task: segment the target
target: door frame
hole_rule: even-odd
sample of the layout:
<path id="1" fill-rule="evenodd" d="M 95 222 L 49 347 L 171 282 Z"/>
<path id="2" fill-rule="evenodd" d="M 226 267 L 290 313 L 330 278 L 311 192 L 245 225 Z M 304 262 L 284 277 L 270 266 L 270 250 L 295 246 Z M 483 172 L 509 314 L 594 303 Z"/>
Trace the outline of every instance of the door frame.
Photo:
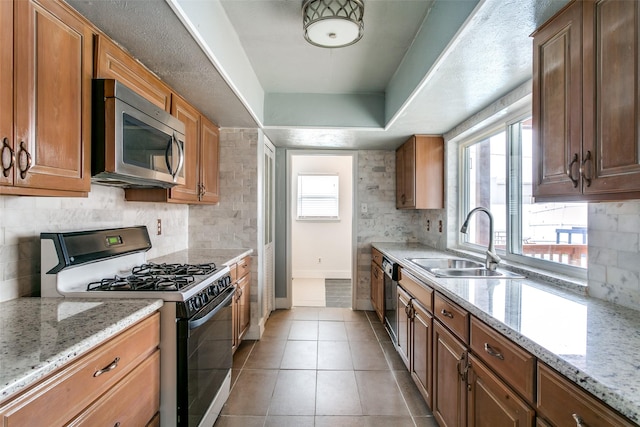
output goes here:
<path id="1" fill-rule="evenodd" d="M 286 194 L 285 200 L 286 218 L 286 245 L 285 249 L 286 255 L 286 298 L 276 298 L 276 308 L 290 309 L 293 305 L 292 296 L 292 227 L 293 219 L 291 214 L 292 208 L 292 156 L 342 156 L 351 157 L 352 161 L 352 182 L 351 237 L 351 299 L 352 297 L 351 307 L 352 311 L 356 309 L 357 269 L 357 232 L 358 228 L 357 217 L 357 209 L 359 196 L 357 190 L 358 152 L 354 150 L 322 150 L 300 149 L 286 149 L 286 184 L 285 188 Z"/>

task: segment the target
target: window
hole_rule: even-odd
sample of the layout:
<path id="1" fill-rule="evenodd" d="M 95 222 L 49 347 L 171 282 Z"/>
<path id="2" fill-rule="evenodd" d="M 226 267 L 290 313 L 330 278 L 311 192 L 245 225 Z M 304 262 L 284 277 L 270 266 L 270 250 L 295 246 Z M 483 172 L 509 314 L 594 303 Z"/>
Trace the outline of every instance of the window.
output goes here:
<path id="1" fill-rule="evenodd" d="M 297 219 L 308 220 L 335 220 L 339 219 L 339 175 L 298 174 Z"/>
<path id="2" fill-rule="evenodd" d="M 551 270 L 583 275 L 587 264 L 587 203 L 534 203 L 532 195 L 532 136 L 531 119 L 527 118 L 486 131 L 482 136 L 461 144 L 462 159 L 461 180 L 463 184 L 461 222 L 469 211 L 478 206 L 484 206 L 490 210 L 494 218 L 494 243 L 498 252 L 505 258 Z M 489 223 L 487 214 L 477 213 L 471 218 L 467 235 L 461 234 L 461 244 L 475 250 L 485 250 L 489 240 Z"/>

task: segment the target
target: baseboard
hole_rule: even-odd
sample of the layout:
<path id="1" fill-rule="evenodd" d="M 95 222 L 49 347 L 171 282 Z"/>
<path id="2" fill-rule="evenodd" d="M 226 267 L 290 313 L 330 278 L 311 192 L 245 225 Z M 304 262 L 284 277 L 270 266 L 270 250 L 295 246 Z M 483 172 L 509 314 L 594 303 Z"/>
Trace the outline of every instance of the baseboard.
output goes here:
<path id="1" fill-rule="evenodd" d="M 291 307 L 290 303 L 288 298 L 275 298 L 275 308 L 278 309 L 290 309 Z"/>
<path id="2" fill-rule="evenodd" d="M 297 270 L 292 273 L 293 278 L 304 278 L 337 279 L 351 279 L 352 271 L 328 270 Z"/>

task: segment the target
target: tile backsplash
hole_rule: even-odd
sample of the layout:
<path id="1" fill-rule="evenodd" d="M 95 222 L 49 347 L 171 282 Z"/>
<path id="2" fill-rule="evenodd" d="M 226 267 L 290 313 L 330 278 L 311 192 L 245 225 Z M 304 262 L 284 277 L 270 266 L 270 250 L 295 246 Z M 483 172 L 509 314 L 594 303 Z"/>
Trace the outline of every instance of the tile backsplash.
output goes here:
<path id="1" fill-rule="evenodd" d="M 358 151 L 358 176 L 355 184 L 358 195 L 358 203 L 367 205 L 366 214 L 358 208 L 357 250 L 358 276 L 356 286 L 356 309 L 370 308 L 371 242 L 403 242 L 407 243 L 418 242 L 440 249 L 445 249 L 446 228 L 444 224 L 446 210 L 398 210 L 395 206 L 395 151 L 371 151 Z M 443 221 L 442 230 L 438 227 Z"/>
<path id="2" fill-rule="evenodd" d="M 593 296 L 635 309 L 640 311 L 640 201 L 627 201 L 628 202 L 593 203 L 589 205 L 588 220 L 589 257 L 588 276 L 589 294 Z"/>
<path id="3" fill-rule="evenodd" d="M 147 225 L 153 246 L 147 256 L 151 258 L 187 248 L 188 244 L 188 206 L 156 203 L 125 202 L 123 189 L 97 185 L 92 185 L 88 198 L 29 197 L 17 196 L 0 196 L 0 302 L 23 296 L 38 295 L 40 280 L 40 233 L 52 231 L 74 231 L 140 225 Z M 162 235 L 156 235 L 157 218 L 162 220 Z"/>

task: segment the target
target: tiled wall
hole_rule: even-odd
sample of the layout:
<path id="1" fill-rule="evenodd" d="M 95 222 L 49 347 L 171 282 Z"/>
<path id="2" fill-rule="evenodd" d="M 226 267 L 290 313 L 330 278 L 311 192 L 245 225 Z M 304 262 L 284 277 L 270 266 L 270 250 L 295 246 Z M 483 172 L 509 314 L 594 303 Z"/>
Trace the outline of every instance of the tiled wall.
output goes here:
<path id="1" fill-rule="evenodd" d="M 253 249 L 251 292 L 252 308 L 257 302 L 258 287 L 257 272 L 257 251 L 258 213 L 257 209 L 258 137 L 258 129 L 220 129 L 220 200 L 218 205 L 192 206 L 189 211 L 189 248 L 242 248 Z M 258 321 L 256 310 L 251 309 L 251 325 L 256 325 Z"/>
<path id="2" fill-rule="evenodd" d="M 39 233 L 50 231 L 71 231 L 142 225 L 148 226 L 153 247 L 148 254 L 148 259 L 187 248 L 188 242 L 188 206 L 156 203 L 125 202 L 123 189 L 93 185 L 88 198 L 57 198 L 0 196 L 0 302 L 23 296 L 39 294 L 40 276 L 40 246 Z M 162 219 L 162 236 L 155 236 L 157 218 Z"/>
<path id="3" fill-rule="evenodd" d="M 358 151 L 358 171 L 357 182 L 358 204 L 367 204 L 367 213 L 362 213 L 358 205 L 357 236 L 357 258 L 358 262 L 356 294 L 356 309 L 370 309 L 371 242 L 421 242 L 444 250 L 446 229 L 444 223 L 442 232 L 439 231 L 439 222 L 444 220 L 444 210 L 396 210 L 395 205 L 395 151 Z M 430 230 L 427 232 L 427 220 L 430 220 Z"/>
<path id="4" fill-rule="evenodd" d="M 589 259 L 588 273 L 589 281 L 589 294 L 593 296 L 614 302 L 618 304 L 640 310 L 640 201 L 630 201 L 614 203 L 593 203 L 589 205 L 588 219 Z"/>

